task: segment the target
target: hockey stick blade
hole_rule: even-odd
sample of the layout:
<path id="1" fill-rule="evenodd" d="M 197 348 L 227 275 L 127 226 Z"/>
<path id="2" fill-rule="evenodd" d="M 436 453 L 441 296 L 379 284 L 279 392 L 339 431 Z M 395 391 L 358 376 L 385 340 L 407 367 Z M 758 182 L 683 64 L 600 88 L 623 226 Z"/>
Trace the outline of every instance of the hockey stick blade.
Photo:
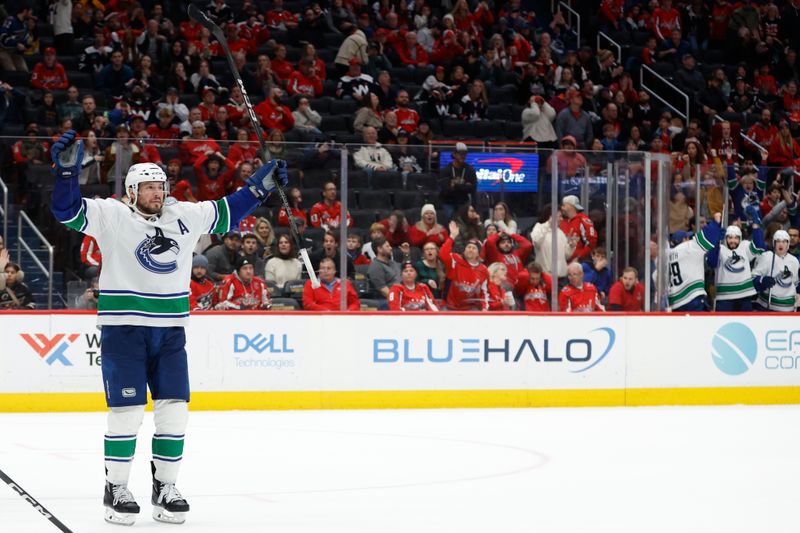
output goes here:
<path id="1" fill-rule="evenodd" d="M 226 38 L 223 31 L 200 9 L 194 4 L 190 3 L 187 9 L 188 15 L 211 32 L 222 47 L 230 69 L 241 91 L 247 112 L 259 141 L 264 160 L 266 163 L 268 152 L 267 144 L 263 134 L 262 129 L 231 52 Z M 307 251 L 301 245 L 300 236 L 294 224 L 290 224 L 290 231 L 314 287 L 319 287 L 319 282 L 311 264 Z M 281 185 L 276 182 L 276 188 L 282 204 L 288 215 L 292 213 L 287 197 Z"/>
<path id="2" fill-rule="evenodd" d="M 60 530 L 65 533 L 74 533 L 70 529 L 61 522 L 28 493 L 23 489 L 1 470 L 0 471 L 0 478 L 15 492 L 26 501 L 32 505 L 38 512 L 52 523 Z"/>

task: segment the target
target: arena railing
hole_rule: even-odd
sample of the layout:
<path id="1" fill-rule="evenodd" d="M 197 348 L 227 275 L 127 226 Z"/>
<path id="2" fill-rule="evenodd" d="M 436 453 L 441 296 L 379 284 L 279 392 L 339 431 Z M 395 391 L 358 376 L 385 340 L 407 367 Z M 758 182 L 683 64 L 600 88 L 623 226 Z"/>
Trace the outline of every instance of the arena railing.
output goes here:
<path id="1" fill-rule="evenodd" d="M 35 266 L 46 276 L 48 281 L 47 298 L 47 309 L 52 309 L 53 296 L 54 262 L 54 247 L 39 230 L 33 222 L 23 210 L 20 210 L 18 217 L 17 254 L 17 261 L 20 265 L 22 261 L 22 250 L 24 249 L 30 257 Z M 26 225 L 35 235 L 40 240 L 47 255 L 48 266 L 43 264 L 32 247 L 28 243 L 24 236 Z"/>
<path id="2" fill-rule="evenodd" d="M 597 50 L 601 49 L 602 40 L 607 42 L 616 49 L 616 60 L 618 63 L 622 63 L 622 46 L 618 43 L 606 33 L 602 31 L 598 31 L 596 41 Z"/>
<path id="3" fill-rule="evenodd" d="M 640 87 L 672 110 L 681 117 L 683 118 L 685 123 L 688 123 L 690 116 L 690 97 L 683 91 L 663 76 L 647 65 L 642 65 L 640 69 Z M 655 87 L 646 83 L 645 80 L 648 76 L 654 78 L 664 86 L 672 91 L 677 98 L 683 101 L 684 105 L 683 112 L 659 94 Z"/>
<path id="4" fill-rule="evenodd" d="M 7 185 L 0 176 L 0 192 L 2 192 L 3 196 L 2 204 L 0 206 L 0 215 L 2 216 L 3 232 L 3 241 L 6 246 L 8 245 L 8 226 L 9 206 L 8 208 L 9 200 L 9 193 Z"/>

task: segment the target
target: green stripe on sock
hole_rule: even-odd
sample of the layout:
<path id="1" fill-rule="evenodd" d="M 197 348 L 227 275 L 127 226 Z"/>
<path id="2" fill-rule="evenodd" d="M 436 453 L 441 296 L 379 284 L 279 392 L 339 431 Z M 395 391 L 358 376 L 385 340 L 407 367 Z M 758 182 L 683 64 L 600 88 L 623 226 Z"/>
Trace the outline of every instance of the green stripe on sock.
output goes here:
<path id="1" fill-rule="evenodd" d="M 104 439 L 104 452 L 106 457 L 111 457 L 128 459 L 134 456 L 136 444 L 136 439 Z"/>
<path id="2" fill-rule="evenodd" d="M 184 445 L 184 439 L 166 439 L 153 437 L 152 442 L 152 452 L 155 457 L 155 455 L 164 457 L 177 458 L 182 456 Z"/>

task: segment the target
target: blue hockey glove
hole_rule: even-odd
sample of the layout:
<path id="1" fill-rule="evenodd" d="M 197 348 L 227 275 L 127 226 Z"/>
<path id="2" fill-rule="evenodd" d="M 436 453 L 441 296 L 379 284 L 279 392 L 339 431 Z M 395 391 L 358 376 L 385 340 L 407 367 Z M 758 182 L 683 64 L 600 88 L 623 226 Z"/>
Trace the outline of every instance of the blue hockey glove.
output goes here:
<path id="1" fill-rule="evenodd" d="M 776 284 L 775 277 L 765 276 L 763 277 L 757 277 L 753 279 L 755 287 L 756 285 L 757 290 L 761 291 L 768 290 Z"/>
<path id="2" fill-rule="evenodd" d="M 761 219 L 759 207 L 756 205 L 749 205 L 745 208 L 745 212 L 751 223 L 751 224 L 755 224 L 760 225 L 762 221 Z"/>
<path id="3" fill-rule="evenodd" d="M 270 160 L 256 170 L 246 181 L 246 183 L 258 198 L 263 199 L 276 190 L 278 182 L 284 188 L 288 183 L 288 164 L 283 160 Z"/>
<path id="4" fill-rule="evenodd" d="M 83 140 L 76 140 L 77 134 L 74 130 L 69 130 L 61 135 L 51 148 L 51 156 L 54 163 L 53 171 L 58 178 L 65 179 L 70 179 L 78 177 L 81 169 L 81 164 L 83 159 L 84 147 Z"/>

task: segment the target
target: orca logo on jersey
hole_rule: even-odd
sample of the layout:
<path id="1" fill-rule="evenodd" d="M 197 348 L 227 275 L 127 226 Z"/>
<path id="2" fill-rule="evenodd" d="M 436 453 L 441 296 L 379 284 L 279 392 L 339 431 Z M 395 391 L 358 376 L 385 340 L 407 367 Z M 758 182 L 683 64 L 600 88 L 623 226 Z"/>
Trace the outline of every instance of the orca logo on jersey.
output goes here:
<path id="1" fill-rule="evenodd" d="M 732 256 L 727 259 L 724 264 L 724 269 L 732 273 L 742 273 L 745 269 L 745 262 L 742 257 L 733 250 L 732 252 Z"/>
<path id="2" fill-rule="evenodd" d="M 168 274 L 177 270 L 177 263 L 176 259 L 180 250 L 177 241 L 171 238 L 165 236 L 161 228 L 155 228 L 155 235 L 151 236 L 146 234 L 145 238 L 136 248 L 135 253 L 137 260 L 142 267 L 151 272 L 158 274 Z"/>

